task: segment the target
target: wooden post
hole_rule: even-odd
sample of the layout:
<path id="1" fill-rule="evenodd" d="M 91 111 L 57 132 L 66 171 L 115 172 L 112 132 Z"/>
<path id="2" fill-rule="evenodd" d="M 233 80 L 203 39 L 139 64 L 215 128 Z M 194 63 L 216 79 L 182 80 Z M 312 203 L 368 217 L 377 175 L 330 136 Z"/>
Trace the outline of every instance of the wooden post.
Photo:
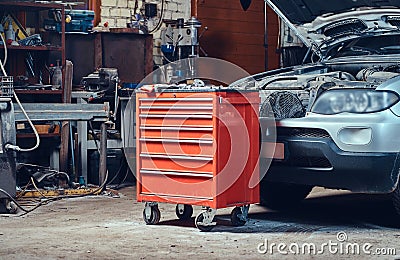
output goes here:
<path id="1" fill-rule="evenodd" d="M 60 171 L 65 172 L 67 172 L 68 168 L 69 141 L 69 122 L 67 121 L 63 121 L 61 127 L 61 133 L 60 156 Z M 63 103 L 71 103 L 72 82 L 73 70 L 73 65 L 71 61 L 66 61 L 65 73 L 64 78 L 65 78 L 63 90 Z"/>

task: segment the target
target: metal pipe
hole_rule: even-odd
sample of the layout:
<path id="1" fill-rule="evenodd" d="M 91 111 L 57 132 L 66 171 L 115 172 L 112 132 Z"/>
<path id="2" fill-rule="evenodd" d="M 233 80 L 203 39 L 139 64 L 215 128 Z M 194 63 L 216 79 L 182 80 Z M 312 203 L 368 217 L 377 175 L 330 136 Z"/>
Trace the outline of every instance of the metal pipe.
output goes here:
<path id="1" fill-rule="evenodd" d="M 191 0 L 191 16 L 198 17 L 198 0 Z"/>
<path id="2" fill-rule="evenodd" d="M 72 169 L 73 174 L 75 177 L 75 182 L 77 182 L 77 177 L 75 165 L 75 158 L 74 141 L 72 127 L 72 126 L 71 122 L 68 122 L 70 143 L 71 151 Z"/>
<path id="3" fill-rule="evenodd" d="M 106 162 L 107 160 L 107 127 L 105 123 L 102 123 L 101 125 L 101 129 L 100 148 L 100 155 L 99 170 L 99 183 L 104 183 L 105 181 L 107 170 Z M 105 189 L 105 184 L 104 187 Z"/>
<path id="4" fill-rule="evenodd" d="M 79 137 L 78 133 L 75 133 L 74 138 L 74 146 L 72 148 L 74 151 L 74 157 L 75 155 L 74 162 L 74 168 L 75 182 L 78 182 L 79 166 L 80 165 L 76 162 L 79 162 L 79 155 L 80 157 L 79 150 Z"/>

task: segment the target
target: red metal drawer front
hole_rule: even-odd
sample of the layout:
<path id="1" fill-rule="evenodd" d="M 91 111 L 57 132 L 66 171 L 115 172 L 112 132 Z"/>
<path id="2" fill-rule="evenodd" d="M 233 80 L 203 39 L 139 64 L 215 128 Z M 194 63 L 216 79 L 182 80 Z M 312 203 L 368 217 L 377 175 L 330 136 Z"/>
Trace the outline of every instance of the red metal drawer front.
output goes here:
<path id="1" fill-rule="evenodd" d="M 171 156 L 168 159 L 168 156 L 162 157 L 161 155 L 149 157 L 150 156 L 141 154 L 140 156 L 141 164 L 141 169 L 147 169 L 169 171 L 171 170 L 176 171 L 192 172 L 194 173 L 198 172 L 202 173 L 206 172 L 211 174 L 213 171 L 213 164 L 212 160 L 202 159 L 204 160 L 183 159 L 179 159 L 179 157 L 175 157 Z"/>
<path id="2" fill-rule="evenodd" d="M 213 198 L 213 192 L 212 188 L 213 180 L 209 178 L 200 177 L 184 176 L 179 176 L 160 174 L 152 174 L 142 173 L 141 176 L 142 189 L 139 195 L 147 194 L 151 194 L 165 196 L 195 197 L 196 197 L 202 200 L 208 200 Z M 169 185 L 162 185 L 162 183 L 167 184 Z"/>
<path id="3" fill-rule="evenodd" d="M 212 138 L 212 134 L 213 128 L 211 127 L 171 127 L 149 126 L 141 126 L 139 130 L 139 136 L 143 138 L 155 138 L 178 139 L 207 139 Z"/>
<path id="4" fill-rule="evenodd" d="M 163 117 L 160 115 L 153 116 L 141 115 L 141 120 L 140 126 L 160 126 L 167 127 L 165 126 L 186 127 L 195 127 L 199 126 L 208 127 L 212 127 L 212 116 L 196 115 L 184 115 L 167 117 Z"/>
<path id="5" fill-rule="evenodd" d="M 140 138 L 140 151 L 143 153 L 157 154 L 176 155 L 186 155 L 203 156 L 207 156 L 212 157 L 214 153 L 213 144 L 213 139 L 202 139 L 198 140 L 188 139 L 184 140 L 174 139 L 168 139 L 146 138 Z"/>
<path id="6" fill-rule="evenodd" d="M 156 104 L 158 105 L 151 106 L 147 106 L 143 105 L 139 106 L 139 108 L 141 112 L 141 114 L 150 114 L 148 115 L 157 114 L 171 115 L 178 114 L 186 114 L 193 115 L 191 114 L 208 115 L 212 115 L 212 113 L 213 109 L 212 104 L 207 104 L 199 106 L 189 105 L 172 105 L 172 106 L 164 104 Z"/>
<path id="7" fill-rule="evenodd" d="M 200 95 L 196 93 L 191 95 L 186 95 L 182 97 L 165 97 L 161 94 L 156 98 L 149 98 L 139 97 L 140 106 L 138 107 L 145 107 L 170 106 L 168 107 L 177 106 L 181 106 L 183 107 L 188 106 L 193 107 L 212 106 L 213 98 L 212 96 L 208 96 Z M 175 95 L 170 93 L 168 93 L 173 96 Z"/>

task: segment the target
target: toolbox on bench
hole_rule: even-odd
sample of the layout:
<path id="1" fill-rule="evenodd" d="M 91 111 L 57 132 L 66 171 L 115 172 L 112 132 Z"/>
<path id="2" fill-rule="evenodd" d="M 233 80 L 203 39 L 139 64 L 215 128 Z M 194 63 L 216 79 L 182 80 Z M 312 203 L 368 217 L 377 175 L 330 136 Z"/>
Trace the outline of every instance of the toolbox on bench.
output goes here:
<path id="1" fill-rule="evenodd" d="M 65 32 L 90 32 L 93 28 L 93 22 L 95 14 L 93 10 L 65 10 L 65 15 L 70 17 L 69 21 L 65 23 Z M 44 28 L 49 31 L 61 32 L 61 14 L 59 10 L 49 10 L 49 18 L 44 19 Z"/>

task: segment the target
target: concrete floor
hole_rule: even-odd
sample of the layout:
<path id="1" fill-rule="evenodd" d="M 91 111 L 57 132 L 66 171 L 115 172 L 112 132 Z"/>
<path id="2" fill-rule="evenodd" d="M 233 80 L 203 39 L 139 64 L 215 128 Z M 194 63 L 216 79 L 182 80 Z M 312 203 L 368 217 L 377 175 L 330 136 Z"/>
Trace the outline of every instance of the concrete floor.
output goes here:
<path id="1" fill-rule="evenodd" d="M 230 227 L 229 216 L 231 209 L 218 209 L 218 226 L 208 233 L 201 232 L 194 227 L 194 217 L 189 221 L 178 221 L 175 215 L 175 205 L 161 204 L 161 222 L 155 226 L 145 225 L 142 219 L 143 204 L 134 200 L 135 187 L 120 189 L 120 197 L 100 196 L 63 200 L 46 205 L 23 217 L 0 215 L 0 259 L 172 259 L 299 259 L 322 258 L 335 259 L 340 258 L 375 259 L 400 259 L 400 218 L 395 215 L 386 196 L 370 196 L 320 189 L 315 189 L 298 210 L 290 213 L 277 213 L 256 205 L 250 208 L 250 221 L 243 227 Z M 375 250 L 390 251 L 395 248 L 397 255 L 377 255 Z M 353 251 L 352 246 L 360 248 L 360 254 Z M 316 251 L 308 251 L 311 245 L 316 245 Z M 200 207 L 195 207 L 195 215 L 200 211 Z M 282 243 L 279 254 L 277 244 Z M 266 241 L 269 250 L 265 252 Z"/>

